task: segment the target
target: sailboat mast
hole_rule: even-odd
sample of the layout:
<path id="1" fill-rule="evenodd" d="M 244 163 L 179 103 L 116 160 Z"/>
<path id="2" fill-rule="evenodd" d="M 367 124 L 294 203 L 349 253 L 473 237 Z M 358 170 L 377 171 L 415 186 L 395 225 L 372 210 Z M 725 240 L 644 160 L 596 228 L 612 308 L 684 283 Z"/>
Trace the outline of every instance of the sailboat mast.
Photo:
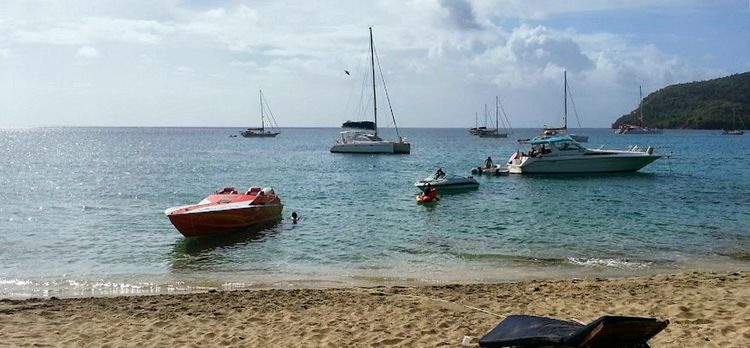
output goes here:
<path id="1" fill-rule="evenodd" d="M 564 120 L 563 128 L 567 130 L 567 71 L 564 71 L 564 115 L 563 122 Z"/>
<path id="2" fill-rule="evenodd" d="M 264 131 L 264 114 L 263 99 L 262 90 L 259 89 L 259 97 L 261 113 L 261 131 Z"/>
<path id="3" fill-rule="evenodd" d="M 496 132 L 499 132 L 499 98 L 500 97 L 496 96 Z"/>
<path id="4" fill-rule="evenodd" d="M 369 27 L 370 37 L 371 61 L 372 74 L 373 94 L 373 105 L 375 132 L 375 137 L 378 137 L 377 114 L 376 90 L 375 79 L 374 56 L 374 47 L 372 31 L 372 27 Z"/>
<path id="5" fill-rule="evenodd" d="M 642 95 L 642 88 L 639 84 L 639 109 L 640 115 L 639 126 L 642 127 L 643 127 L 643 114 Z"/>
<path id="6" fill-rule="evenodd" d="M 488 117 L 487 109 L 487 105 L 485 102 L 484 107 L 484 120 L 485 128 L 487 128 L 487 115 Z"/>

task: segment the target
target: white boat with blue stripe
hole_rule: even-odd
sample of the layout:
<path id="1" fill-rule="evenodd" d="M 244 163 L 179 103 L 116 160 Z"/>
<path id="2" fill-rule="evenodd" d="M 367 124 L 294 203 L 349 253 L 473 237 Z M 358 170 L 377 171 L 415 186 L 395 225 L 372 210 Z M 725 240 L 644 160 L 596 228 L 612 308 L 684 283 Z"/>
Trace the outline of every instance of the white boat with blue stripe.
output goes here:
<path id="1" fill-rule="evenodd" d="M 542 174 L 565 173 L 608 173 L 635 172 L 663 156 L 655 153 L 652 147 L 642 149 L 635 146 L 625 150 L 590 149 L 584 147 L 568 135 L 548 138 L 540 137 L 532 139 L 527 143 L 532 146 L 528 154 L 518 150 L 508 159 L 507 165 L 511 174 L 527 174 L 538 173 Z"/>

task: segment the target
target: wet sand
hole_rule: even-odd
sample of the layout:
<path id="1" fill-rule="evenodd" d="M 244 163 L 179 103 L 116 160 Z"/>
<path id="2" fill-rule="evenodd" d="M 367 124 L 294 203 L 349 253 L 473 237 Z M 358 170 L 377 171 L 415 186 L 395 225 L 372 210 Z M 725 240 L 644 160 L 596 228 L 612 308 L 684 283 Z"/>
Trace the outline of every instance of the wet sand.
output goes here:
<path id="1" fill-rule="evenodd" d="M 327 347 L 357 346 L 376 347 L 459 347 L 465 336 L 472 336 L 471 346 L 477 347 L 477 340 L 508 314 L 531 314 L 587 322 L 606 314 L 656 317 L 670 320 L 670 325 L 649 342 L 655 347 L 750 347 L 750 273 L 744 271 L 727 273 L 688 273 L 629 278 L 548 280 L 495 284 L 473 284 L 413 287 L 375 287 L 365 288 L 223 291 L 173 295 L 56 299 L 0 300 L 0 346 L 33 346 L 150 347 L 179 346 L 195 347 L 218 346 Z"/>

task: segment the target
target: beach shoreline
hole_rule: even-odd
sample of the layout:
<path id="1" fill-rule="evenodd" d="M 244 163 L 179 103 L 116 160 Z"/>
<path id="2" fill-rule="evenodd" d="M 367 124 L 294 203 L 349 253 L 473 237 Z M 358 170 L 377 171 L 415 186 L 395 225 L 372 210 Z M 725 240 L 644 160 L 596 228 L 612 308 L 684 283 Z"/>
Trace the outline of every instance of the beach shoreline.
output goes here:
<path id="1" fill-rule="evenodd" d="M 464 336 L 472 336 L 472 345 L 507 315 L 516 314 L 538 315 L 587 322 L 606 314 L 654 317 L 671 321 L 670 326 L 650 341 L 653 347 L 716 347 L 746 346 L 750 339 L 750 273 L 743 270 L 735 272 L 693 272 L 621 278 L 551 279 L 489 284 L 459 284 L 428 286 L 390 286 L 331 288 L 271 289 L 221 291 L 212 290 L 193 293 L 103 297 L 0 300 L 0 341 L 11 346 L 49 345 L 102 346 L 317 346 L 392 346 L 413 347 L 460 346 Z"/>

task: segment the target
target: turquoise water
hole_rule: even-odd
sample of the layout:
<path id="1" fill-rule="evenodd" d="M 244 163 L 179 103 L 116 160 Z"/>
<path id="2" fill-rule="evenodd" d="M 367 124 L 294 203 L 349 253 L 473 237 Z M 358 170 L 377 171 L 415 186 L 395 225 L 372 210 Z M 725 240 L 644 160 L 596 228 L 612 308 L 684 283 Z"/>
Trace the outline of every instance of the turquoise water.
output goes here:
<path id="1" fill-rule="evenodd" d="M 542 277 L 617 276 L 694 269 L 747 269 L 750 260 L 750 136 L 720 136 L 714 131 L 667 131 L 662 135 L 615 135 L 608 129 L 589 129 L 590 147 L 624 148 L 630 145 L 653 146 L 659 151 L 673 151 L 673 158 L 657 161 L 635 174 L 483 177 L 478 190 L 447 195 L 434 207 L 416 205 L 414 182 L 441 167 L 450 174 L 465 175 L 490 154 L 499 163 L 520 147 L 513 139 L 529 137 L 535 130 L 519 130 L 508 139 L 482 139 L 470 136 L 466 129 L 405 129 L 401 131 L 412 143 L 412 155 L 349 155 L 328 153 L 338 133 L 338 129 L 284 129 L 277 139 L 230 138 L 238 129 L 206 128 L 45 128 L 0 130 L 0 280 L 0 297 L 76 296 L 184 291 L 206 287 L 231 288 L 443 283 L 448 282 L 503 281 Z M 268 228 L 215 238 L 186 241 L 162 214 L 167 207 L 195 203 L 221 186 L 250 187 L 273 186 L 285 205 L 282 221 Z M 297 225 L 287 219 L 293 210 L 303 217 Z"/>

